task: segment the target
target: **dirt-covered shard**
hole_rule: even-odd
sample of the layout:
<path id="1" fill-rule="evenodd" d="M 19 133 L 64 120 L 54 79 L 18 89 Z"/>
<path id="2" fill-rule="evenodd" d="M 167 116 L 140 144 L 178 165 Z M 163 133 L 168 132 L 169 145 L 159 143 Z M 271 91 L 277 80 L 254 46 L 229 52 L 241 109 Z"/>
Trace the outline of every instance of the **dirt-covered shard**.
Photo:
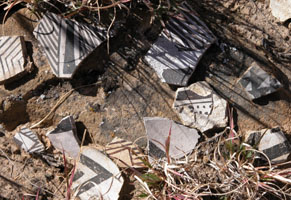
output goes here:
<path id="1" fill-rule="evenodd" d="M 57 149 L 61 151 L 63 151 L 68 155 L 73 158 L 77 158 L 79 154 L 80 150 L 80 148 L 77 136 L 76 137 L 76 132 L 77 132 L 74 120 L 72 116 L 68 116 L 64 118 L 63 118 L 58 125 L 54 130 L 47 133 L 47 135 L 51 142 L 53 146 Z"/>
<path id="2" fill-rule="evenodd" d="M 255 62 L 253 62 L 250 67 L 243 75 L 239 81 L 239 82 L 243 87 L 248 94 L 251 99 L 256 99 L 262 96 L 270 94 L 276 91 L 283 86 L 275 77 L 265 71 Z"/>
<path id="3" fill-rule="evenodd" d="M 51 13 L 47 13 L 40 22 L 38 26 L 34 30 L 34 34 L 37 39 L 40 43 L 44 50 L 47 58 L 50 64 L 52 70 L 55 75 L 60 78 L 71 78 L 81 63 L 89 54 L 105 40 L 104 34 L 101 30 L 89 25 L 79 23 L 75 21 L 68 19 L 62 18 L 55 14 Z"/>
<path id="4" fill-rule="evenodd" d="M 291 153 L 291 146 L 284 134 L 280 129 L 281 128 L 274 128 L 272 129 L 264 129 L 257 131 L 249 131 L 246 135 L 246 142 L 256 147 L 261 151 L 266 154 L 272 163 L 278 163 L 286 161 Z M 261 155 L 262 159 L 266 160 L 266 159 L 263 155 L 262 157 Z"/>
<path id="5" fill-rule="evenodd" d="M 14 140 L 18 146 L 19 146 L 27 152 L 30 153 L 40 153 L 44 151 L 44 146 L 38 138 L 38 136 L 28 128 L 23 128 L 14 136 Z"/>
<path id="6" fill-rule="evenodd" d="M 173 107 L 181 119 L 183 121 L 184 125 L 199 129 L 202 132 L 215 128 L 224 128 L 227 124 L 227 119 L 226 110 L 227 102 L 216 94 L 207 82 L 202 81 L 193 84 L 188 87 L 180 88 L 177 90 L 175 99 Z"/>
<path id="7" fill-rule="evenodd" d="M 188 4 L 184 2 L 181 5 L 179 14 L 172 17 L 167 23 L 165 28 L 160 36 L 148 52 L 145 58 L 150 65 L 154 68 L 162 82 L 165 82 L 169 84 L 182 86 L 186 86 L 198 63 L 205 52 L 216 39 L 207 27 L 194 13 Z"/>
<path id="8" fill-rule="evenodd" d="M 147 147 L 149 152 L 149 156 L 155 158 L 159 159 L 165 157 L 166 157 L 166 150 L 169 146 L 169 156 L 176 159 L 180 158 L 191 152 L 195 147 L 200 137 L 196 129 L 192 129 L 182 125 L 178 124 L 171 120 L 164 118 L 155 117 L 151 118 L 147 116 L 144 120 L 145 127 L 148 139 L 148 143 Z"/>
<path id="9" fill-rule="evenodd" d="M 4 83 L 10 79 L 11 79 L 22 74 L 24 74 L 25 70 L 26 58 L 26 49 L 24 40 L 23 36 L 3 36 L 1 37 L 0 38 L 0 84 Z"/>
<path id="10" fill-rule="evenodd" d="M 119 167 L 128 168 L 128 167 L 139 168 L 144 168 L 145 166 L 143 162 L 142 163 L 142 159 L 144 159 L 144 154 L 139 150 L 137 145 L 133 144 L 133 143 L 120 138 L 116 137 L 107 145 L 105 150 L 111 159 L 112 158 Z"/>
<path id="11" fill-rule="evenodd" d="M 112 160 L 111 160 L 102 153 L 93 147 L 83 147 L 80 156 L 79 161 L 77 164 L 77 169 L 73 179 L 72 189 L 75 191 L 74 196 L 78 197 L 82 200 L 94 199 L 115 200 L 119 199 L 119 193 L 122 187 L 124 181 L 118 168 Z"/>

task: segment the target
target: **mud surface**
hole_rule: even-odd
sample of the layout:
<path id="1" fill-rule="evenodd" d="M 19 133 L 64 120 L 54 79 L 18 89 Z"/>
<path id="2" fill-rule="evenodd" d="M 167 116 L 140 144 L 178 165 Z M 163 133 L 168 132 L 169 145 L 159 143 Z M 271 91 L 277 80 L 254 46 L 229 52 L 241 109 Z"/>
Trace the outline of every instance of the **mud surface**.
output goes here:
<path id="1" fill-rule="evenodd" d="M 41 49 L 32 34 L 33 28 L 36 24 L 37 17 L 33 16 L 24 8 L 13 12 L 0 29 L 1 35 L 24 35 L 34 66 L 30 73 L 17 81 L 0 86 L 0 123 L 5 128 L 5 133 L 0 135 L 0 199 L 21 199 L 24 194 L 29 199 L 34 199 L 39 190 L 41 199 L 64 199 L 66 189 L 64 167 L 61 153 L 53 149 L 45 135 L 47 131 L 52 130 L 62 118 L 68 115 L 72 115 L 76 122 L 79 137 L 81 140 L 85 129 L 88 133 L 84 145 L 104 145 L 112 140 L 115 136 L 137 142 L 142 148 L 146 143 L 143 117 L 165 117 L 179 121 L 172 108 L 176 88 L 160 82 L 153 70 L 142 60 L 143 56 L 149 48 L 153 38 L 157 37 L 158 28 L 149 29 L 149 16 L 147 12 L 138 10 L 128 18 L 123 29 L 119 30 L 119 34 L 110 41 L 110 55 L 106 54 L 106 43 L 102 44 L 86 62 L 80 69 L 72 80 L 63 80 L 55 78 Z M 193 8 L 218 38 L 218 43 L 214 45 L 208 50 L 199 64 L 189 84 L 201 80 L 206 80 L 218 93 L 235 107 L 237 130 L 242 135 L 245 131 L 277 126 L 281 127 L 290 139 L 291 133 L 290 85 L 291 75 L 291 41 L 290 37 L 291 27 L 290 23 L 281 23 L 271 15 L 268 1 L 243 1 L 231 0 L 225 1 L 199 0 L 192 3 Z M 237 85 L 237 80 L 244 72 L 252 61 L 260 63 L 266 71 L 273 73 L 284 86 L 283 90 L 254 101 L 249 101 L 243 89 Z M 13 140 L 14 135 L 20 127 L 33 125 L 43 119 L 67 92 L 71 92 L 67 99 L 63 101 L 47 120 L 34 130 L 46 147 L 45 155 L 50 157 L 30 155 L 23 151 L 18 149 Z M 128 187 L 121 195 L 122 199 L 133 198 L 134 188 Z"/>

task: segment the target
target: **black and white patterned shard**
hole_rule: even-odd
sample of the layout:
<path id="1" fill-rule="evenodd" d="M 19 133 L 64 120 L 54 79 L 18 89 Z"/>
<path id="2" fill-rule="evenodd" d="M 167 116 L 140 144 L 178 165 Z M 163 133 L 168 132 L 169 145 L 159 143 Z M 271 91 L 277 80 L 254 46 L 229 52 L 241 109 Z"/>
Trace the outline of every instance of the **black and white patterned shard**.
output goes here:
<path id="1" fill-rule="evenodd" d="M 22 36 L 4 36 L 0 37 L 0 82 L 3 82 L 8 79 L 24 71 L 25 59 L 26 53 L 24 40 Z"/>
<path id="2" fill-rule="evenodd" d="M 188 4 L 184 2 L 181 5 L 180 13 L 169 20 L 165 28 L 160 36 L 150 49 L 145 57 L 146 60 L 157 73 L 162 82 L 165 82 L 169 84 L 182 86 L 186 86 L 198 63 L 205 52 L 216 39 L 207 27 L 193 12 Z"/>
<path id="3" fill-rule="evenodd" d="M 23 128 L 14 136 L 14 140 L 18 146 L 19 146 L 27 152 L 30 153 L 40 153 L 44 151 L 44 146 L 38 138 L 38 136 L 28 128 Z"/>
<path id="4" fill-rule="evenodd" d="M 40 43 L 44 49 L 45 53 L 53 72 L 57 77 L 62 78 L 71 78 L 74 74 L 81 61 L 86 58 L 89 54 L 105 40 L 104 34 L 101 29 L 98 29 L 92 26 L 87 25 L 79 23 L 75 21 L 69 19 L 65 19 L 55 14 L 51 13 L 46 13 L 34 31 L 34 35 Z"/>
<path id="5" fill-rule="evenodd" d="M 178 124 L 171 120 L 164 118 L 155 117 L 151 118 L 149 117 L 144 118 L 144 123 L 147 135 L 148 140 L 148 144 L 147 149 L 148 147 L 150 161 L 153 162 L 152 158 L 160 159 L 166 157 L 165 146 L 166 141 L 169 135 L 170 129 L 171 129 L 170 145 L 169 150 L 169 155 L 173 158 L 177 159 L 182 157 L 191 152 L 195 147 L 200 137 L 196 129 L 192 129 L 182 125 Z"/>
<path id="6" fill-rule="evenodd" d="M 117 200 L 119 197 L 119 193 L 122 187 L 124 181 L 118 168 L 112 160 L 111 160 L 102 153 L 93 147 L 83 147 L 81 151 L 79 162 L 77 164 L 77 169 L 73 179 L 72 189 L 75 191 L 73 196 L 78 197 L 82 200 L 87 200 L 92 198 L 99 199 L 101 198 L 105 200 Z"/>
<path id="7" fill-rule="evenodd" d="M 280 88 L 282 87 L 282 85 L 276 78 L 265 71 L 255 62 L 253 62 L 250 67 L 247 71 L 242 77 L 239 81 L 241 85 L 242 85 L 250 97 L 252 99 L 256 99 L 262 96 L 270 94 L 276 91 Z"/>
<path id="8" fill-rule="evenodd" d="M 199 129 L 202 132 L 215 128 L 221 128 L 227 126 L 227 121 L 226 110 L 227 102 L 216 94 L 207 82 L 201 81 L 193 84 L 188 87 L 180 88 L 177 90 L 175 100 L 173 106 L 178 115 L 181 119 L 184 125 Z"/>
<path id="9" fill-rule="evenodd" d="M 54 147 L 59 150 L 65 152 L 69 157 L 76 158 L 78 157 L 80 151 L 79 142 L 77 136 L 76 137 L 77 132 L 74 120 L 72 116 L 67 116 L 60 121 L 56 128 L 52 131 L 51 131 L 46 134 Z"/>
<path id="10" fill-rule="evenodd" d="M 275 128 L 271 129 L 265 129 L 257 131 L 249 131 L 246 135 L 246 142 L 253 146 L 253 145 L 257 145 L 258 150 L 262 151 L 266 155 L 267 155 L 269 159 L 273 164 L 282 162 L 287 161 L 289 156 L 291 153 L 291 146 L 284 134 L 279 128 Z M 265 156 L 259 155 L 262 159 L 266 160 Z"/>

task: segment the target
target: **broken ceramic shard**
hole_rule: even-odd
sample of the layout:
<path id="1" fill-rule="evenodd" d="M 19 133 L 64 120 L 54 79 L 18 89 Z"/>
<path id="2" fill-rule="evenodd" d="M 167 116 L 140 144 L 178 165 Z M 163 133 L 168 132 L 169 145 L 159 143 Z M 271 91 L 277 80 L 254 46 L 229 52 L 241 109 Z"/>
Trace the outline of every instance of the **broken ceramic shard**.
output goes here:
<path id="1" fill-rule="evenodd" d="M 34 33 L 35 36 L 40 43 L 44 50 L 54 74 L 60 78 L 71 78 L 74 74 L 80 63 L 84 59 L 98 46 L 105 40 L 102 31 L 94 27 L 76 22 L 69 19 L 62 18 L 55 14 L 51 13 L 47 13 L 40 22 L 38 26 L 35 28 Z"/>
<path id="2" fill-rule="evenodd" d="M 180 88 L 176 91 L 176 95 L 173 107 L 182 121 L 184 125 L 199 129 L 202 132 L 215 128 L 219 128 L 226 127 L 227 123 L 227 119 L 226 110 L 227 102 L 216 94 L 207 82 L 202 81 L 193 84 L 188 87 Z"/>
<path id="3" fill-rule="evenodd" d="M 200 137 L 196 129 L 192 129 L 176 123 L 174 121 L 164 118 L 155 117 L 151 118 L 147 116 L 144 120 L 145 127 L 148 139 L 148 143 L 147 147 L 149 152 L 149 156 L 157 159 L 161 158 L 166 157 L 166 150 L 165 152 L 166 145 L 166 141 L 169 135 L 170 129 L 171 129 L 169 152 L 170 157 L 177 159 L 182 157 L 191 152 L 195 147 Z"/>
<path id="4" fill-rule="evenodd" d="M 179 14 L 171 18 L 166 25 L 166 26 L 161 35 L 153 45 L 145 57 L 146 61 L 154 68 L 162 82 L 174 85 L 186 86 L 199 61 L 205 52 L 216 39 L 207 27 L 191 10 L 190 6 L 186 3 L 182 3 L 181 9 Z"/>
<path id="5" fill-rule="evenodd" d="M 24 66 L 25 64 L 26 51 L 25 46 L 24 38 L 21 36 L 3 36 L 1 37 L 0 38 L 0 83 L 3 83 L 9 79 L 24 72 L 25 70 Z"/>
<path id="6" fill-rule="evenodd" d="M 79 162 L 77 164 L 77 169 L 73 179 L 72 189 L 75 191 L 74 196 L 78 197 L 82 200 L 87 200 L 91 198 L 101 199 L 108 200 L 117 200 L 124 181 L 118 168 L 115 163 L 98 150 L 92 147 L 83 147 L 81 151 Z"/>
<path id="7" fill-rule="evenodd" d="M 38 138 L 38 136 L 28 128 L 23 128 L 14 136 L 14 140 L 18 146 L 19 146 L 27 152 L 30 153 L 40 153 L 44 151 L 45 150 L 44 146 Z"/>
<path id="8" fill-rule="evenodd" d="M 282 22 L 283 22 L 291 18 L 291 0 L 270 0 L 270 6 L 273 16 L 277 18 Z"/>
<path id="9" fill-rule="evenodd" d="M 109 157 L 114 160 L 116 164 L 120 167 L 126 168 L 131 167 L 136 168 L 140 168 L 145 167 L 145 166 L 142 161 L 143 158 L 144 160 L 144 156 L 138 148 L 138 147 L 131 142 L 127 141 L 123 139 L 115 137 L 106 147 L 106 150 L 105 150 Z"/>
<path id="10" fill-rule="evenodd" d="M 250 67 L 243 75 L 239 81 L 239 82 L 247 92 L 251 99 L 255 99 L 268 94 L 272 93 L 276 91 L 283 86 L 282 85 L 274 76 L 273 76 L 269 74 L 261 68 L 259 66 L 256 62 L 253 62 Z"/>
<path id="11" fill-rule="evenodd" d="M 73 158 L 77 158 L 80 151 L 78 140 L 76 136 L 76 128 L 74 120 L 72 116 L 68 116 L 64 118 L 63 118 L 54 130 L 49 132 L 46 134 L 49 139 L 54 147 L 59 150 L 65 152 L 68 156 Z"/>
<path id="12" fill-rule="evenodd" d="M 265 129 L 258 131 L 249 131 L 246 135 L 246 142 L 251 145 L 256 146 L 257 146 L 258 150 L 259 150 L 266 154 L 272 163 L 278 163 L 286 161 L 291 152 L 291 146 L 284 134 L 280 129 L 281 128 L 275 128 L 271 129 Z M 265 156 L 259 155 L 262 159 L 266 160 Z"/>

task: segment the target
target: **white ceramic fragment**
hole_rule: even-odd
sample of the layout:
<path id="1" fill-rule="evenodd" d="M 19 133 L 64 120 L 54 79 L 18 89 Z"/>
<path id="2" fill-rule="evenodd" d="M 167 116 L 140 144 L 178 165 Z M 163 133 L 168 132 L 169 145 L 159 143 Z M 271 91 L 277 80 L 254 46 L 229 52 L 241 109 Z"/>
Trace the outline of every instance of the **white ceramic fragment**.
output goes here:
<path id="1" fill-rule="evenodd" d="M 272 163 L 280 163 L 286 161 L 291 152 L 291 146 L 284 134 L 280 129 L 281 128 L 275 128 L 271 129 L 265 129 L 258 131 L 249 131 L 246 135 L 246 142 L 254 146 L 254 147 L 257 146 L 257 149 L 261 151 L 266 154 Z M 266 160 L 265 156 L 259 155 L 262 159 Z"/>
<path id="2" fill-rule="evenodd" d="M 265 71 L 255 62 L 253 62 L 250 67 L 242 76 L 239 81 L 239 82 L 246 91 L 251 99 L 256 99 L 262 96 L 270 94 L 276 91 L 280 88 L 283 87 L 281 83 L 273 76 Z"/>
<path id="3" fill-rule="evenodd" d="M 80 63 L 84 59 L 97 47 L 106 39 L 103 32 L 95 27 L 79 23 L 70 19 L 66 19 L 59 16 L 53 13 L 48 12 L 41 20 L 38 26 L 34 30 L 34 34 L 37 39 L 40 43 L 44 50 L 52 70 L 55 75 L 60 78 L 71 78 L 74 74 Z"/>
<path id="4" fill-rule="evenodd" d="M 24 64 L 25 66 L 25 59 L 26 53 L 25 42 L 23 36 L 4 36 L 0 37 L 0 83 L 4 82 L 9 79 L 25 71 Z"/>
<path id="5" fill-rule="evenodd" d="M 216 94 L 206 81 L 202 81 L 193 84 L 188 87 L 180 88 L 176 91 L 176 95 L 173 107 L 182 121 L 184 125 L 199 129 L 202 132 L 215 128 L 219 128 L 226 127 L 227 123 L 227 117 L 226 112 L 227 102 Z"/>
<path id="6" fill-rule="evenodd" d="M 157 159 L 161 158 L 166 157 L 166 141 L 169 135 L 170 129 L 171 129 L 170 143 L 169 154 L 171 158 L 177 159 L 182 157 L 186 155 L 192 151 L 195 147 L 200 137 L 196 129 L 192 129 L 176 123 L 173 121 L 165 118 L 153 117 L 151 118 L 149 117 L 144 118 L 144 123 L 148 139 L 147 147 L 149 151 L 149 156 Z"/>
<path id="7" fill-rule="evenodd" d="M 291 18 L 291 0 L 270 0 L 270 6 L 273 16 L 277 18 L 282 22 L 283 22 Z"/>
<path id="8" fill-rule="evenodd" d="M 166 24 L 165 28 L 160 36 L 150 49 L 145 57 L 150 66 L 155 70 L 161 81 L 169 84 L 182 86 L 186 86 L 198 63 L 205 52 L 216 39 L 207 27 L 194 13 L 186 2 L 181 4 L 181 8 L 179 13 L 171 18 Z"/>
<path id="9" fill-rule="evenodd" d="M 14 136 L 14 140 L 18 146 L 19 146 L 27 152 L 30 153 L 40 153 L 44 151 L 45 150 L 44 146 L 38 138 L 38 136 L 28 128 L 23 128 Z"/>
<path id="10" fill-rule="evenodd" d="M 93 147 L 82 147 L 79 161 L 77 164 L 77 168 L 73 180 L 72 188 L 75 192 L 73 196 L 78 197 L 82 200 L 87 200 L 91 198 L 107 200 L 117 200 L 124 181 L 118 168 L 114 162 L 107 157 L 102 153 Z"/>
<path id="11" fill-rule="evenodd" d="M 126 168 L 131 167 L 136 168 L 140 168 L 145 167 L 141 159 L 144 159 L 144 154 L 142 154 L 138 147 L 131 142 L 127 141 L 123 139 L 115 137 L 110 143 L 106 145 L 106 150 L 105 148 L 106 153 L 110 158 L 114 160 L 116 164 L 120 167 Z"/>
<path id="12" fill-rule="evenodd" d="M 74 120 L 72 116 L 68 116 L 64 118 L 63 118 L 54 130 L 49 132 L 46 134 L 47 136 L 50 140 L 53 146 L 57 149 L 61 151 L 65 150 L 64 151 L 68 156 L 73 158 L 77 158 L 80 151 L 79 142 L 76 135 L 76 128 Z"/>

